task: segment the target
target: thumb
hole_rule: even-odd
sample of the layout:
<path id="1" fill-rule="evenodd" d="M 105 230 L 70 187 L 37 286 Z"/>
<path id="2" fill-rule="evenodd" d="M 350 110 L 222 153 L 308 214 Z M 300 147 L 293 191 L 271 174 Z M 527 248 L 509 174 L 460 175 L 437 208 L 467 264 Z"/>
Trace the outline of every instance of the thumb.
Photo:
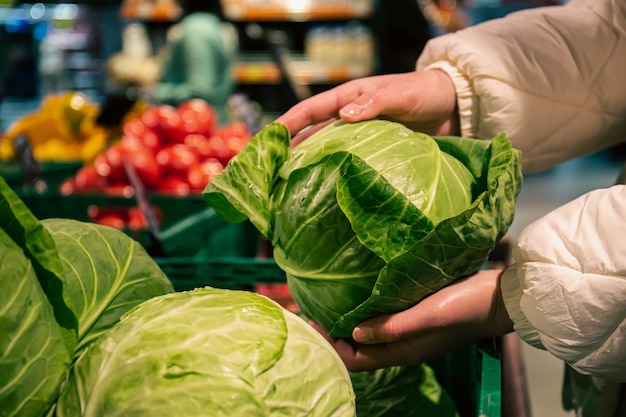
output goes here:
<path id="1" fill-rule="evenodd" d="M 407 337 L 414 333 L 407 325 L 411 322 L 406 321 L 403 312 L 395 314 L 380 316 L 366 321 L 358 325 L 352 332 L 352 337 L 356 342 L 364 344 L 373 344 L 394 342 Z"/>

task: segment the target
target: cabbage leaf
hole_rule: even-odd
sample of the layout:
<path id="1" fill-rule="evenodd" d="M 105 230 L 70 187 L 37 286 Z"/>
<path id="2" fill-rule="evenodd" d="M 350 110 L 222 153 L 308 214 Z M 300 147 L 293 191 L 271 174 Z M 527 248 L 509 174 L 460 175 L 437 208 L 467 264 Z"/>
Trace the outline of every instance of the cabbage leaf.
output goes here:
<path id="1" fill-rule="evenodd" d="M 62 329 L 55 320 L 53 308 L 38 281 L 33 264 L 24 254 L 22 250 L 1 227 L 0 230 L 0 307 L 0 415 L 27 417 L 44 415 L 54 402 L 67 375 L 71 361 L 71 353 L 67 350 Z"/>

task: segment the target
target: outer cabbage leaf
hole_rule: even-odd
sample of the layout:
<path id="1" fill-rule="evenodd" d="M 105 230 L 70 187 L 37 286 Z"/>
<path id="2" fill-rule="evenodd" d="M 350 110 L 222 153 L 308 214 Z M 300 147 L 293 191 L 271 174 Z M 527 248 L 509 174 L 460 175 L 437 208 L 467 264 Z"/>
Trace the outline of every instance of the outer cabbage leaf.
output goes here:
<path id="1" fill-rule="evenodd" d="M 453 400 L 438 382 L 431 367 L 425 364 L 410 367 L 400 366 L 391 367 L 370 371 L 350 373 L 356 396 L 357 415 L 371 417 L 418 417 L 422 416 L 441 417 L 459 417 Z"/>
<path id="2" fill-rule="evenodd" d="M 276 262 L 285 271 L 292 295 L 302 311 L 336 336 L 349 336 L 355 325 L 371 316 L 403 310 L 456 279 L 479 269 L 513 220 L 515 200 L 521 187 L 521 153 L 513 149 L 503 134 L 490 141 L 451 137 L 432 138 L 412 131 L 397 123 L 375 120 L 351 124 L 336 122 L 319 131 L 290 151 L 287 147 L 288 132 L 274 123 L 252 139 L 249 145 L 205 188 L 205 200 L 228 220 L 249 218 L 272 243 Z M 258 149 L 274 162 L 262 185 L 249 185 L 240 172 L 260 169 Z M 248 191 L 264 188 L 262 196 Z M 278 161 L 284 161 L 277 171 Z"/>
<path id="3" fill-rule="evenodd" d="M 40 222 L 53 238 L 56 245 L 63 269 L 63 281 L 78 318 L 78 343 L 75 350 L 75 356 L 97 337 L 115 324 L 123 314 L 142 302 L 156 296 L 173 292 L 173 286 L 168 278 L 140 244 L 117 229 L 95 224 L 68 219 L 45 219 Z"/>
<path id="4" fill-rule="evenodd" d="M 57 404 L 57 416 L 143 415 L 228 416 L 354 416 L 354 396 L 348 374 L 333 348 L 305 322 L 267 298 L 251 292 L 204 288 L 156 297 L 143 303 L 128 313 L 110 330 L 85 350 L 74 366 L 69 384 Z"/>
<path id="5" fill-rule="evenodd" d="M 56 399 L 61 385 L 65 379 L 71 362 L 71 355 L 64 342 L 62 329 L 55 320 L 53 308 L 39 284 L 33 265 L 18 245 L 0 227 L 0 411 L 0 415 L 7 417 L 14 416 L 27 417 L 44 415 Z"/>
<path id="6" fill-rule="evenodd" d="M 227 183 L 218 183 L 213 185 L 210 200 L 211 206 L 229 222 L 234 223 L 241 222 L 247 219 L 266 237 L 271 233 L 270 214 L 270 198 L 278 171 L 288 157 L 290 140 L 289 134 L 285 126 L 278 124 L 271 124 L 258 133 L 241 152 L 236 159 L 231 160 L 228 165 L 232 178 L 241 181 L 241 187 L 245 187 L 245 191 L 232 187 Z"/>
<path id="7" fill-rule="evenodd" d="M 63 268 L 56 252 L 56 248 L 53 239 L 42 226 L 38 219 L 32 214 L 28 208 L 8 185 L 4 179 L 0 176 L 0 225 L 15 243 L 23 250 L 25 255 L 31 260 L 37 277 L 43 290 L 47 296 L 53 309 L 55 318 L 61 329 L 68 352 L 73 352 L 76 345 L 77 331 L 77 320 L 69 294 L 63 284 Z"/>

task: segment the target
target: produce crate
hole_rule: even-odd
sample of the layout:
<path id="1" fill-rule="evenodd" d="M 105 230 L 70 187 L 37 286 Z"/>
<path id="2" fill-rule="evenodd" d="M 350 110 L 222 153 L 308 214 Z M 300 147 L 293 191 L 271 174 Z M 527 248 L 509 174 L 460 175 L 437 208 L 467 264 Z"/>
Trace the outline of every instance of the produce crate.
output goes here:
<path id="1" fill-rule="evenodd" d="M 137 206 L 136 200 L 132 197 L 126 197 L 118 195 L 109 195 L 94 193 L 63 195 L 56 192 L 39 193 L 30 187 L 13 188 L 22 200 L 39 219 L 54 218 L 67 218 L 84 221 L 91 221 L 90 209 L 94 207 L 103 208 L 128 208 Z M 207 208 L 206 204 L 201 196 L 192 195 L 184 197 L 176 197 L 163 194 L 154 194 L 149 197 L 152 206 L 162 213 L 162 228 L 169 227 L 183 218 Z"/>
<path id="2" fill-rule="evenodd" d="M 498 341 L 494 339 L 490 339 L 455 352 L 433 361 L 429 362 L 439 382 L 453 399 L 461 417 L 501 417 L 501 353 Z"/>
<path id="3" fill-rule="evenodd" d="M 194 259 L 181 257 L 165 258 L 156 258 L 157 263 L 170 279 L 175 289 L 179 291 L 187 290 L 199 287 L 210 286 L 218 288 L 252 290 L 257 284 L 280 284 L 286 281 L 285 274 L 271 258 L 259 259 L 252 257 L 219 257 Z"/>
<path id="4" fill-rule="evenodd" d="M 72 176 L 83 166 L 83 162 L 79 161 L 57 162 L 43 162 L 38 165 L 40 173 L 36 179 L 43 181 L 39 185 L 30 183 L 30 179 L 25 175 L 21 166 L 17 160 L 0 161 L 0 175 L 6 180 L 7 184 L 13 188 L 19 188 L 27 185 L 32 186 L 39 186 L 40 191 L 57 190 L 64 180 Z"/>
<path id="5" fill-rule="evenodd" d="M 238 259 L 249 259 L 257 254 L 260 235 L 257 230 L 248 222 L 233 224 L 228 223 L 211 208 L 206 207 L 181 219 L 161 230 L 160 237 L 161 244 L 168 257 L 159 261 L 168 263 L 177 269 L 186 267 L 203 268 L 201 264 L 204 260 L 218 259 L 226 257 Z M 200 271 L 190 271 L 183 276 L 202 276 Z M 190 257 L 197 261 L 190 264 Z"/>
<path id="6" fill-rule="evenodd" d="M 256 252 L 256 242 L 259 233 L 248 223 L 234 224 L 227 223 L 209 207 L 200 195 L 191 195 L 183 197 L 171 196 L 163 194 L 149 195 L 150 204 L 160 220 L 159 235 L 160 245 L 168 257 L 182 257 L 187 261 L 193 257 L 208 259 L 220 256 L 253 256 Z M 110 196 L 99 194 L 80 194 L 62 195 L 55 192 L 39 193 L 30 187 L 18 187 L 14 188 L 22 200 L 38 219 L 55 218 L 66 218 L 91 222 L 95 211 L 102 212 L 111 212 L 127 210 L 138 206 L 134 197 Z M 154 242 L 147 228 L 137 230 L 127 229 L 123 231 L 148 249 L 153 246 Z"/>

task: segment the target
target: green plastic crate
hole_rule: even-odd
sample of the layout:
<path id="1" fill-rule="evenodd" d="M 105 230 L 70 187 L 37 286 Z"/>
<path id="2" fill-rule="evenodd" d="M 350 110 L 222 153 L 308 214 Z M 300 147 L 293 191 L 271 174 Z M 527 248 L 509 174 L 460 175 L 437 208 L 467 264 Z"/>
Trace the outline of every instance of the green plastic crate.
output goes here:
<path id="1" fill-rule="evenodd" d="M 235 289 L 251 289 L 257 284 L 262 283 L 269 284 L 286 282 L 285 273 L 278 267 L 273 259 L 257 259 L 253 257 L 221 257 L 192 259 L 181 257 L 156 258 L 157 263 L 169 278 L 177 291 L 187 290 L 199 287 L 210 286 L 218 288 Z"/>
<path id="2" fill-rule="evenodd" d="M 44 189 L 41 191 L 57 190 L 64 180 L 75 175 L 78 170 L 83 166 L 83 162 L 79 161 L 70 161 L 66 162 L 43 162 L 39 164 L 41 174 L 38 178 L 44 181 L 37 186 Z M 0 175 L 6 180 L 7 184 L 13 188 L 17 188 L 33 184 L 29 184 L 18 161 L 14 160 L 5 160 L 0 162 Z"/>
<path id="3" fill-rule="evenodd" d="M 179 266 L 189 263 L 189 257 L 201 260 L 227 257 L 232 258 L 242 258 L 246 259 L 255 256 L 258 250 L 259 232 L 248 222 L 234 224 L 228 223 L 211 208 L 207 207 L 190 215 L 184 217 L 161 231 L 159 237 L 163 248 L 168 257 L 167 259 Z M 200 276 L 198 272 L 189 272 L 193 275 Z M 175 261 L 180 258 L 180 262 Z"/>
<path id="4" fill-rule="evenodd" d="M 213 209 L 208 207 L 201 195 L 194 195 L 179 197 L 162 194 L 151 194 L 149 198 L 151 205 L 160 215 L 159 242 L 168 257 L 184 258 L 187 263 L 189 258 L 208 259 L 218 257 L 252 257 L 257 251 L 258 232 L 248 223 L 232 224 L 226 222 Z M 99 194 L 80 194 L 64 195 L 54 192 L 39 193 L 30 187 L 15 187 L 14 189 L 33 214 L 39 219 L 56 218 L 67 218 L 87 222 L 92 221 L 90 213 L 94 207 L 105 210 L 127 209 L 138 205 L 134 197 L 110 196 Z M 141 230 L 124 230 L 127 234 L 149 249 L 154 247 L 152 236 L 146 228 Z"/>
<path id="5" fill-rule="evenodd" d="M 103 208 L 127 208 L 137 206 L 137 202 L 133 197 L 109 196 L 102 194 L 81 194 L 62 195 L 56 192 L 44 193 L 39 193 L 28 187 L 13 188 L 27 206 L 39 219 L 54 218 L 67 218 L 84 221 L 91 221 L 89 211 L 91 206 Z M 199 196 L 174 197 L 162 194 L 149 195 L 151 205 L 162 212 L 162 220 L 161 227 L 166 228 L 187 216 L 207 208 L 206 202 Z"/>

